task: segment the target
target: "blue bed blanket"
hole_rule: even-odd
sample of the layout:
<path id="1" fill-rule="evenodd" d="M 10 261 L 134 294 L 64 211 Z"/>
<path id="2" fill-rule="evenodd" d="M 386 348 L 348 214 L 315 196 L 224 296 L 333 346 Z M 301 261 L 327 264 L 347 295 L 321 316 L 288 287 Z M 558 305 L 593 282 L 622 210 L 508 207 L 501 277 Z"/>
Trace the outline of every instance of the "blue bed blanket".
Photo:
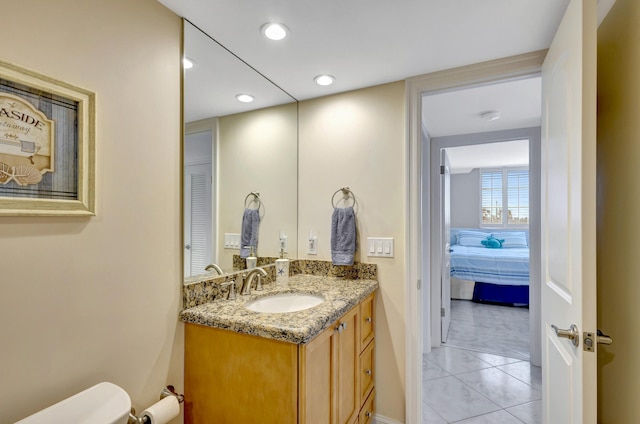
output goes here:
<path id="1" fill-rule="evenodd" d="M 490 249 L 483 247 L 476 247 L 456 245 L 451 245 L 451 276 L 460 279 L 503 285 L 529 285 L 529 248 Z"/>

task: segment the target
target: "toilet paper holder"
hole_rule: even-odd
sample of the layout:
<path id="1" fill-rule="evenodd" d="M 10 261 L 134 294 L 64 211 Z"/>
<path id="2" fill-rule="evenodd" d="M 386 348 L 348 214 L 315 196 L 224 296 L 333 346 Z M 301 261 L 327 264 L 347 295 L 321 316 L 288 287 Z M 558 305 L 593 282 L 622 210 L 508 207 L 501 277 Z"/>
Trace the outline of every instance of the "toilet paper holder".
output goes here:
<path id="1" fill-rule="evenodd" d="M 168 385 L 162 389 L 160 395 L 160 399 L 163 399 L 167 397 L 172 396 L 176 397 L 179 403 L 184 403 L 184 395 L 176 392 L 173 385 Z M 136 416 L 135 408 L 132 407 L 129 415 L 128 424 L 148 424 L 149 422 L 148 417 L 145 416 L 141 417 Z"/>
<path id="2" fill-rule="evenodd" d="M 160 399 L 162 399 L 169 396 L 173 396 L 177 398 L 179 403 L 183 403 L 184 401 L 184 395 L 182 394 L 178 394 L 175 390 L 174 386 L 173 385 L 169 385 L 162 389 L 160 396 Z"/>

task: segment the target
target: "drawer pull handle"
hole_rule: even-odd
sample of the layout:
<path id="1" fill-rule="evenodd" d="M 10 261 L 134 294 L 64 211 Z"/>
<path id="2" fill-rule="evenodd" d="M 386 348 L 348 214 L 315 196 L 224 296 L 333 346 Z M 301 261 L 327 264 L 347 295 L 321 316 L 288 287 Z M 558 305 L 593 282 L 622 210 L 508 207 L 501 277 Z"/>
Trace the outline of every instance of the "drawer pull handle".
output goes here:
<path id="1" fill-rule="evenodd" d="M 334 329 L 339 333 L 342 333 L 342 331 L 346 330 L 347 327 L 347 323 L 345 322 L 341 323 Z"/>
<path id="2" fill-rule="evenodd" d="M 372 318 L 370 317 L 366 317 L 365 320 L 365 322 L 370 323 L 372 322 Z"/>
<path id="3" fill-rule="evenodd" d="M 365 414 L 365 415 L 367 418 L 371 418 L 373 414 L 371 412 L 367 411 Z"/>
<path id="4" fill-rule="evenodd" d="M 372 376 L 372 372 L 371 369 L 366 369 L 365 372 L 365 374 L 370 376 L 371 374 Z"/>

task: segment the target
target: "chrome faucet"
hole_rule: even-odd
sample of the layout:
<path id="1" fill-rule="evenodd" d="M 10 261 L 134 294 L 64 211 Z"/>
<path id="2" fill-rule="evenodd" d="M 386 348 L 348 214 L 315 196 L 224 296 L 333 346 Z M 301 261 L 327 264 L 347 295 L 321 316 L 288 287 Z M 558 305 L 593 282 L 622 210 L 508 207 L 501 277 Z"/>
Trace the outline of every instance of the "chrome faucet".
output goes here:
<path id="1" fill-rule="evenodd" d="M 256 291 L 261 291 L 262 289 L 261 277 L 266 277 L 269 275 L 262 268 L 258 267 L 250 270 L 247 274 L 243 283 L 240 294 L 243 295 L 247 295 L 252 294 L 250 290 L 253 279 L 257 277 Z"/>
<path id="2" fill-rule="evenodd" d="M 216 264 L 210 264 L 205 267 L 205 271 L 209 271 L 213 269 L 220 275 L 223 275 L 224 273 L 220 266 L 219 266 Z"/>

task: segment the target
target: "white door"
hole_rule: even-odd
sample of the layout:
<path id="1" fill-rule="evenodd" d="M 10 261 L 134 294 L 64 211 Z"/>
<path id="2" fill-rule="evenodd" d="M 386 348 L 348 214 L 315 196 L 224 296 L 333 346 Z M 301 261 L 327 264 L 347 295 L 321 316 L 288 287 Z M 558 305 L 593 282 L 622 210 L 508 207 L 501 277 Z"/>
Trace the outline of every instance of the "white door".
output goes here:
<path id="1" fill-rule="evenodd" d="M 442 233 L 441 238 L 442 259 L 441 264 L 441 338 L 442 343 L 446 342 L 449 330 L 451 315 L 451 288 L 450 265 L 450 185 L 450 165 L 446 149 L 441 149 L 441 165 L 440 169 L 441 185 L 441 210 L 440 225 Z"/>
<path id="2" fill-rule="evenodd" d="M 184 209 L 184 277 L 205 273 L 205 267 L 213 261 L 212 242 L 212 171 L 211 164 L 185 166 Z"/>
<path id="3" fill-rule="evenodd" d="M 597 402 L 596 377 L 596 353 L 583 351 L 584 341 L 583 332 L 596 332 L 596 253 L 595 249 L 596 141 L 596 0 L 571 0 L 545 60 L 542 72 L 543 109 L 542 114 L 542 192 L 541 200 L 542 220 L 542 361 L 544 392 L 543 401 L 544 422 L 548 424 L 571 424 L 596 423 Z M 552 326 L 567 330 L 576 325 L 579 339 L 576 347 L 570 339 L 558 335 Z"/>

